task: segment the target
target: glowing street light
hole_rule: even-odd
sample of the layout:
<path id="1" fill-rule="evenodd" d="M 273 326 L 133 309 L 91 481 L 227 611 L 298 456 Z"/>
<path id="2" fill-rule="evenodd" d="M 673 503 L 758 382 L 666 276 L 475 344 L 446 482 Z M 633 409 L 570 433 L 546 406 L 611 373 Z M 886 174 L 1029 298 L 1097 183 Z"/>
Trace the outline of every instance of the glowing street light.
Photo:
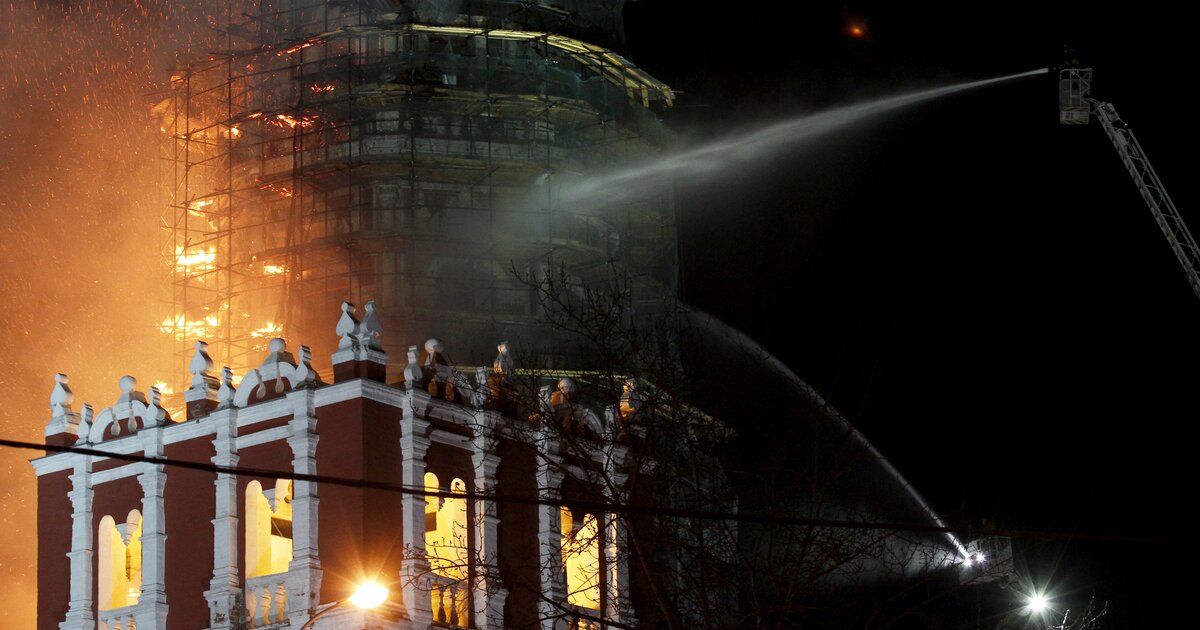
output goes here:
<path id="1" fill-rule="evenodd" d="M 1049 602 L 1044 593 L 1040 592 L 1036 592 L 1028 597 L 1027 604 L 1027 608 L 1030 613 L 1039 615 L 1043 613 L 1047 610 Z"/>
<path id="2" fill-rule="evenodd" d="M 389 589 L 374 582 L 368 582 L 361 585 L 355 593 L 318 612 L 309 619 L 299 630 L 304 630 L 311 628 L 316 619 L 327 613 L 348 603 L 358 608 L 365 610 L 376 608 L 385 602 L 389 594 Z"/>
<path id="3" fill-rule="evenodd" d="M 383 603 L 387 598 L 390 590 L 383 586 L 373 582 L 369 582 L 364 584 L 352 595 L 348 599 L 351 604 L 361 609 L 372 609 L 377 607 Z"/>

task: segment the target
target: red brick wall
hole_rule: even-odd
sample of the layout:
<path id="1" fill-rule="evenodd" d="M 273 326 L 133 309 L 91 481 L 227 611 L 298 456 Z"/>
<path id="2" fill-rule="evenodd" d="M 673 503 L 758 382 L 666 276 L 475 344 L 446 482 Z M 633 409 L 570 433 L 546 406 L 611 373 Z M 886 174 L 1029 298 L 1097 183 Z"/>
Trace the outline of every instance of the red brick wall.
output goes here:
<path id="1" fill-rule="evenodd" d="M 38 565 L 37 572 L 37 630 L 58 630 L 58 624 L 65 618 L 69 603 L 70 561 L 66 554 L 70 551 L 73 509 L 68 496 L 71 487 L 70 470 L 41 475 L 38 479 L 37 524 Z"/>
<path id="2" fill-rule="evenodd" d="M 498 507 L 499 522 L 499 563 L 503 584 L 509 591 L 504 613 L 507 628 L 539 628 L 537 607 L 540 591 L 539 547 L 537 536 L 538 524 L 537 507 L 529 504 L 500 503 Z M 498 494 L 537 498 L 536 456 L 532 446 L 505 440 L 500 443 L 499 450 L 501 462 L 497 475 Z"/>
<path id="3" fill-rule="evenodd" d="M 190 630 L 207 627 L 209 620 L 208 605 L 203 592 L 208 588 L 213 569 L 213 528 L 212 521 L 215 516 L 215 473 L 181 468 L 167 468 L 167 481 L 164 487 L 166 546 L 166 587 L 169 609 L 167 628 L 171 630 Z M 209 463 L 215 453 L 211 435 L 164 446 L 167 459 Z"/>

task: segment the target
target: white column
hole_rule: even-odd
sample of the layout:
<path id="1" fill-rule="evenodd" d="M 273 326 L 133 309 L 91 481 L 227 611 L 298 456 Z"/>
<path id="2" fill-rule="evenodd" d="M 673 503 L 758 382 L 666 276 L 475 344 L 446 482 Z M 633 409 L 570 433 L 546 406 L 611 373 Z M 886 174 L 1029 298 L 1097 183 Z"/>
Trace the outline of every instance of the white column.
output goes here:
<path id="1" fill-rule="evenodd" d="M 91 484 L 91 461 L 89 456 L 78 456 L 71 479 L 72 488 L 68 495 L 73 506 L 71 550 L 67 554 L 70 560 L 70 601 L 65 620 L 59 624 L 60 630 L 91 630 L 95 627 L 93 586 L 94 531 L 92 509 L 94 494 Z"/>
<path id="2" fill-rule="evenodd" d="M 143 490 L 142 513 L 142 589 L 135 613 L 138 630 L 165 630 L 168 610 L 167 595 L 165 587 L 165 556 L 167 535 L 165 531 L 164 496 L 166 474 L 162 464 L 141 464 L 143 472 L 138 477 Z M 162 427 L 146 427 L 138 433 L 146 456 L 163 457 Z"/>
<path id="3" fill-rule="evenodd" d="M 628 540 L 628 531 L 625 521 L 617 514 L 609 512 L 604 515 L 603 553 L 605 553 L 607 590 L 606 615 L 610 620 L 633 626 L 637 625 L 632 603 L 629 568 L 630 551 Z M 612 487 L 618 488 L 624 495 L 628 476 L 627 467 L 629 455 L 629 448 L 621 444 L 611 444 L 605 460 L 606 475 L 611 481 Z M 604 494 L 606 500 L 618 503 L 626 503 L 625 496 L 613 496 L 611 488 L 605 487 Z"/>
<path id="4" fill-rule="evenodd" d="M 568 622 L 561 608 L 567 599 L 566 584 L 562 550 L 561 509 L 556 503 L 538 506 L 538 527 L 539 559 L 542 599 L 538 604 L 542 630 L 566 630 Z M 539 455 L 537 475 L 540 499 L 554 501 L 561 499 L 561 488 L 564 476 L 561 468 L 558 441 L 549 431 L 543 431 L 539 437 Z"/>
<path id="5" fill-rule="evenodd" d="M 401 571 L 404 604 L 413 628 L 426 629 L 432 621 L 430 566 L 425 553 L 425 498 L 422 494 L 408 493 L 403 496 L 403 542 L 406 552 Z M 427 394 L 408 390 L 409 404 L 405 405 L 401 428 L 402 474 L 402 484 L 410 488 L 424 488 L 424 476 L 426 469 L 426 456 L 430 444 L 428 421 L 413 412 L 414 399 L 428 398 Z"/>
<path id="6" fill-rule="evenodd" d="M 606 513 L 605 518 L 607 532 L 604 538 L 607 568 L 607 596 L 606 615 L 610 620 L 633 626 L 637 625 L 632 604 L 629 569 L 629 557 L 630 553 L 627 528 L 623 520 L 615 513 Z"/>
<path id="7" fill-rule="evenodd" d="M 287 579 L 287 614 L 293 628 L 304 624 L 320 602 L 320 588 L 323 575 L 319 558 L 318 539 L 318 514 L 319 500 L 317 483 L 298 480 L 293 482 L 293 554 Z M 290 392 L 287 396 L 293 407 L 293 417 L 289 424 L 290 430 L 288 441 L 293 453 L 293 471 L 300 474 L 317 475 L 316 454 L 318 440 L 314 401 L 314 389 L 302 389 Z"/>
<path id="8" fill-rule="evenodd" d="M 477 559 L 477 585 L 473 588 L 475 627 L 484 630 L 503 630 L 504 624 L 503 614 L 507 591 L 503 586 L 499 574 L 499 545 L 498 534 L 499 518 L 495 501 L 479 501 L 475 504 Z M 476 493 L 489 494 L 496 492 L 496 476 L 500 463 L 500 458 L 493 448 L 492 429 L 499 415 L 494 412 L 486 412 L 481 427 L 473 439 L 473 450 L 472 454 Z"/>
<path id="9" fill-rule="evenodd" d="M 212 522 L 214 534 L 214 569 L 209 589 L 204 593 L 210 608 L 210 630 L 231 630 L 239 627 L 245 614 L 244 597 L 239 578 L 239 551 L 237 546 L 240 502 L 237 490 L 237 475 L 219 472 L 215 481 L 215 517 Z M 239 461 L 236 445 L 237 427 L 237 409 L 227 408 L 212 413 L 207 420 L 215 423 L 216 434 L 214 444 L 216 453 L 211 461 L 217 466 L 235 467 Z"/>

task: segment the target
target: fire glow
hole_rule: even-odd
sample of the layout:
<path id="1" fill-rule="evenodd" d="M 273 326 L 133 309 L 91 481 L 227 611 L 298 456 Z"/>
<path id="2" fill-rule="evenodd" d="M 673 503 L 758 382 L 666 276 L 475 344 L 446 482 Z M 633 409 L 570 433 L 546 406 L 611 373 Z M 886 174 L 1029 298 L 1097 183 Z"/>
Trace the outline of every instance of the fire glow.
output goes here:
<path id="1" fill-rule="evenodd" d="M 214 247 L 210 247 L 204 250 L 196 251 L 189 251 L 181 246 L 177 246 L 175 252 L 175 263 L 176 271 L 188 274 L 201 274 L 215 270 L 216 251 Z"/>
<path id="2" fill-rule="evenodd" d="M 314 38 L 282 50 L 277 53 L 277 56 L 281 56 L 294 53 L 317 44 L 321 40 Z"/>
<path id="3" fill-rule="evenodd" d="M 260 190 L 265 190 L 275 192 L 286 198 L 291 198 L 295 195 L 292 190 L 286 186 L 274 184 L 267 184 L 260 186 Z"/>
<path id="4" fill-rule="evenodd" d="M 283 326 L 272 321 L 268 321 L 265 325 L 250 332 L 250 336 L 254 338 L 268 338 L 283 337 Z"/>
<path id="5" fill-rule="evenodd" d="M 158 329 L 165 334 L 173 335 L 176 340 L 184 341 L 211 338 L 217 334 L 220 324 L 219 318 L 215 315 L 210 315 L 200 320 L 188 320 L 181 314 L 174 318 L 169 317 L 165 319 L 158 325 Z"/>
<path id="6" fill-rule="evenodd" d="M 298 118 L 285 114 L 278 114 L 266 122 L 269 124 L 284 128 L 294 129 L 298 127 L 303 128 L 309 128 L 316 124 L 317 116 L 302 116 Z"/>

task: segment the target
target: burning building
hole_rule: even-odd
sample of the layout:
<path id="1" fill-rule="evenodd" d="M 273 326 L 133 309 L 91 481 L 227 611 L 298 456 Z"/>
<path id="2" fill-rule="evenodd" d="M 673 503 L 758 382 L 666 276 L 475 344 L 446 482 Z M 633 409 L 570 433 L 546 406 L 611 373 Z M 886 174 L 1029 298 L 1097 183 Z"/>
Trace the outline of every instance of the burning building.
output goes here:
<path id="1" fill-rule="evenodd" d="M 621 3 L 574 0 L 511 1 L 289 0 L 238 3 L 230 0 L 221 19 L 226 48 L 175 72 L 170 97 L 154 108 L 174 166 L 174 213 L 163 255 L 174 271 L 169 311 L 160 317 L 159 329 L 178 340 L 181 355 L 195 339 L 208 339 L 217 360 L 240 369 L 274 336 L 320 339 L 312 314 L 326 313 L 342 300 L 377 300 L 396 339 L 423 338 L 435 332 L 470 348 L 486 348 L 495 338 L 535 344 L 548 333 L 525 280 L 559 268 L 582 287 L 618 272 L 635 280 L 634 298 L 649 302 L 675 291 L 676 239 L 671 182 L 616 194 L 564 195 L 563 188 L 614 167 L 654 156 L 664 148 L 665 132 L 656 114 L 673 103 L 672 91 L 609 48 L 621 44 Z"/>

